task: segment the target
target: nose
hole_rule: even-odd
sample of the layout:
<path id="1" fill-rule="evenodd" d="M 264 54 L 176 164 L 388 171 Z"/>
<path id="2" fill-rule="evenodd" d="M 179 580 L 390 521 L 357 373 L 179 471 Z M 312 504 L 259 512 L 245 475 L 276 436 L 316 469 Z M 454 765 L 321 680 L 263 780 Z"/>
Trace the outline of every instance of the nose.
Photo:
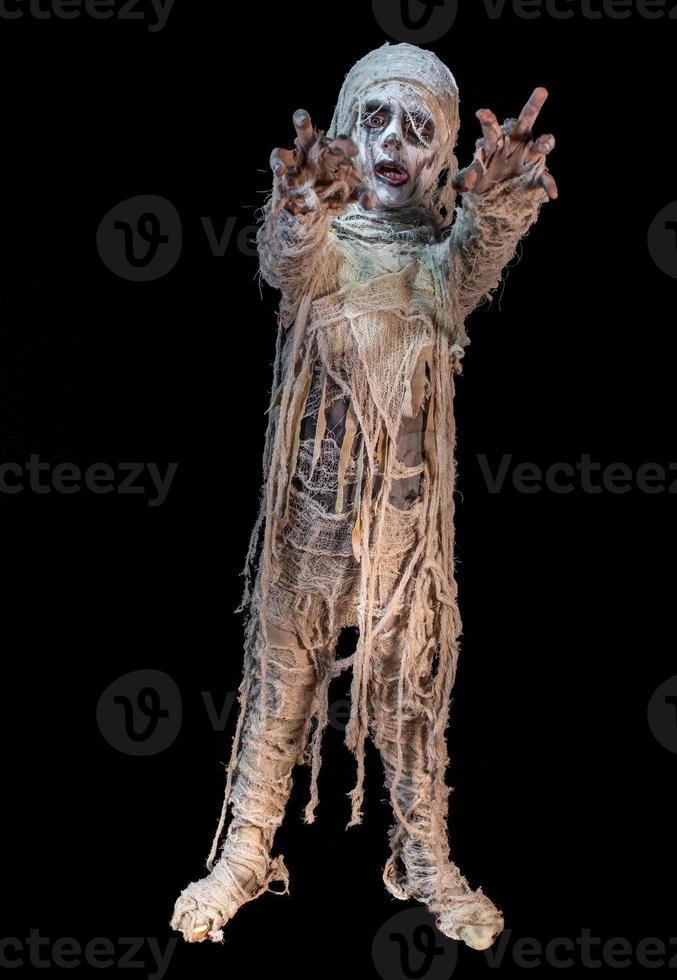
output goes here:
<path id="1" fill-rule="evenodd" d="M 399 150 L 402 145 L 401 137 L 397 129 L 393 126 L 383 135 L 382 144 L 383 149 L 388 150 Z"/>

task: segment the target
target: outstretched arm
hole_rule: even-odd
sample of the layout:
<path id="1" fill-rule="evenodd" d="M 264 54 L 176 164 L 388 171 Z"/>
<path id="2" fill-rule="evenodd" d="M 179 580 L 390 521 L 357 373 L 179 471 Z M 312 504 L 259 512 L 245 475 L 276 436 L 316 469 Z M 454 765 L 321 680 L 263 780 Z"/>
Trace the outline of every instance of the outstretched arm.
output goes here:
<path id="1" fill-rule="evenodd" d="M 546 165 L 546 156 L 554 148 L 555 140 L 550 134 L 533 139 L 532 128 L 549 93 L 543 88 L 536 88 L 517 120 L 509 119 L 500 127 L 493 112 L 484 108 L 476 113 L 483 129 L 483 137 L 478 141 L 473 162 L 455 177 L 454 186 L 465 194 L 457 211 L 449 242 L 450 282 L 458 298 L 462 315 L 467 315 L 500 283 L 503 269 L 514 254 L 518 243 L 536 219 L 542 202 L 558 197 L 557 186 Z"/>
<path id="2" fill-rule="evenodd" d="M 308 281 L 327 247 L 330 222 L 335 215 L 344 211 L 348 203 L 358 201 L 365 208 L 373 206 L 373 195 L 364 186 L 362 177 L 353 165 L 352 159 L 359 151 L 352 138 L 339 137 L 330 141 L 322 131 L 315 130 L 309 115 L 305 110 L 296 110 L 293 119 L 296 132 L 295 150 L 277 148 L 272 152 L 270 161 L 274 176 L 272 193 L 264 207 L 263 221 L 258 230 L 257 241 L 262 277 L 271 285 L 281 289 L 285 298 L 293 301 Z"/>

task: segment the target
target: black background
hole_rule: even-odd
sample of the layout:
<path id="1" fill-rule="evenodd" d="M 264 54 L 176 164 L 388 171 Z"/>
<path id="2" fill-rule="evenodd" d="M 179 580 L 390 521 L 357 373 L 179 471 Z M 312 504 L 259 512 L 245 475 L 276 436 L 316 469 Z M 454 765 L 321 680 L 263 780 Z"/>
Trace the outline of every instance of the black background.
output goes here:
<path id="1" fill-rule="evenodd" d="M 188 881 L 200 876 L 219 812 L 234 713 L 224 733 L 211 727 L 201 692 L 220 703 L 239 683 L 241 667 L 240 572 L 257 506 L 278 297 L 256 281 L 257 262 L 231 242 L 224 256 L 213 256 L 200 218 L 251 226 L 270 184 L 268 152 L 292 141 L 292 110 L 304 105 L 318 126 L 327 126 L 343 76 L 357 58 L 388 39 L 367 4 L 201 4 L 178 0 L 163 31 L 151 33 L 144 21 L 0 19 L 0 79 L 3 93 L 0 300 L 0 448 L 3 461 L 102 462 L 179 463 L 165 504 L 149 508 L 148 495 L 0 494 L 3 650 L 3 936 L 25 937 L 33 927 L 46 937 L 155 937 L 164 948 L 173 901 Z M 452 847 L 462 871 L 501 906 L 513 937 L 625 937 L 632 943 L 674 932 L 674 852 L 674 783 L 677 759 L 651 735 L 646 708 L 653 691 L 673 673 L 674 495 L 555 492 L 490 494 L 477 460 L 576 464 L 585 452 L 601 464 L 671 463 L 674 450 L 674 280 L 659 270 L 646 247 L 649 223 L 674 197 L 674 20 L 586 18 L 574 3 L 572 19 L 488 17 L 482 4 L 464 1 L 451 32 L 430 45 L 453 70 L 461 90 L 460 161 L 468 163 L 478 131 L 474 110 L 489 105 L 500 118 L 517 113 L 537 83 L 552 92 L 538 126 L 559 139 L 550 164 L 561 198 L 545 207 L 491 306 L 474 314 L 457 403 L 459 429 L 458 566 L 464 639 L 449 728 Z M 370 746 L 365 824 L 345 832 L 355 765 L 336 728 L 327 729 L 317 823 L 302 825 L 309 773 L 299 769 L 286 823 L 276 839 L 292 873 L 292 896 L 249 903 L 226 929 L 226 945 L 176 946 L 169 976 L 264 976 L 285 968 L 302 977 L 377 976 L 370 947 L 379 927 L 404 907 L 386 893 L 381 881 L 390 817 L 376 754 Z M 160 195 L 173 202 L 183 222 L 184 246 L 176 268 L 154 283 L 127 282 L 103 266 L 95 232 L 108 209 L 139 193 Z M 182 690 L 183 725 L 170 748 L 144 758 L 118 752 L 97 727 L 96 707 L 103 690 L 128 671 L 165 670 Z M 484 955 L 463 948 L 458 959 L 466 971 L 486 968 Z M 332 696 L 346 697 L 348 678 Z"/>

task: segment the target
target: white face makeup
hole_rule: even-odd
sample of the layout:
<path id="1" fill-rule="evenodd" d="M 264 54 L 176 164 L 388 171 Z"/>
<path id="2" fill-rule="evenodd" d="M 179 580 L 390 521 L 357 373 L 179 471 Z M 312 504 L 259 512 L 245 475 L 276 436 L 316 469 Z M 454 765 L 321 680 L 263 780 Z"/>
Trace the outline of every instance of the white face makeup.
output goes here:
<path id="1" fill-rule="evenodd" d="M 360 168 L 367 184 L 376 194 L 381 206 L 394 208 L 402 206 L 416 197 L 422 171 L 433 162 L 435 151 L 435 123 L 423 100 L 414 93 L 403 92 L 401 85 L 394 83 L 382 83 L 368 90 L 363 97 L 361 118 L 357 121 L 353 136 L 360 149 Z"/>

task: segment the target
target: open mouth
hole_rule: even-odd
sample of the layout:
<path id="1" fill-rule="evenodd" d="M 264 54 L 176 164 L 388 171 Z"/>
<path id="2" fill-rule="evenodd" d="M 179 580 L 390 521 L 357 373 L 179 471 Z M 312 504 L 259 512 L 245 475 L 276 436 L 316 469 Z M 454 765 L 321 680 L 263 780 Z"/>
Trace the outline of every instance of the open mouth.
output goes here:
<path id="1" fill-rule="evenodd" d="M 397 187 L 402 186 L 407 183 L 409 179 L 409 175 L 406 169 L 399 164 L 389 161 L 381 161 L 375 165 L 375 173 L 378 178 L 389 185 Z"/>

